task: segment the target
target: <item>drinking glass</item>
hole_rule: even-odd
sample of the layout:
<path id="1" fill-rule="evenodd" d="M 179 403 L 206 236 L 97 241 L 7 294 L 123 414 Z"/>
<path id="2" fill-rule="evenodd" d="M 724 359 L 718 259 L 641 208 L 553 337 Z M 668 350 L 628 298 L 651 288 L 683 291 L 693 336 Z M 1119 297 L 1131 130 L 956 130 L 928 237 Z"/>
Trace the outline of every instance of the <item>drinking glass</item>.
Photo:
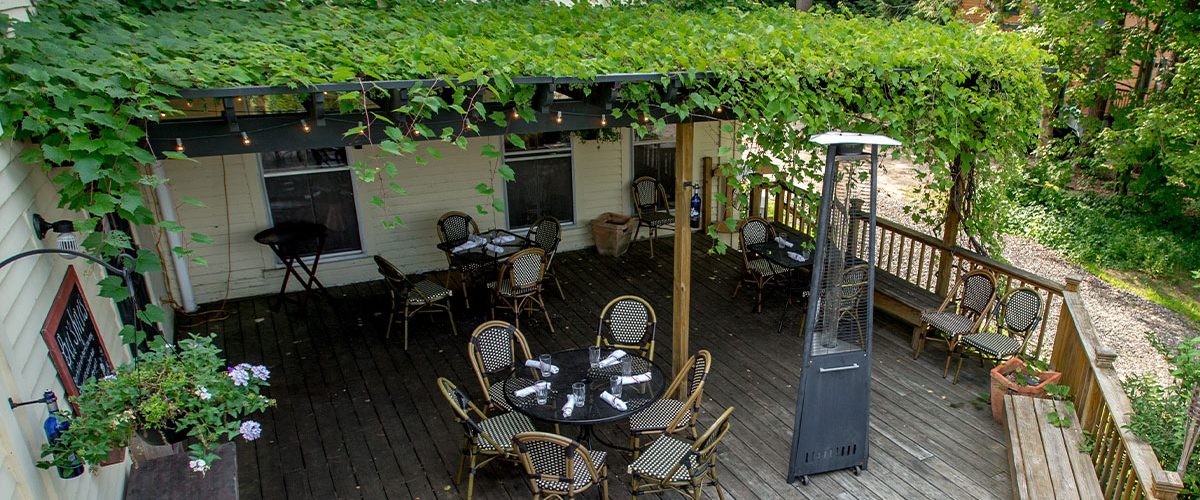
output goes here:
<path id="1" fill-rule="evenodd" d="M 622 389 L 623 385 L 621 381 L 621 376 L 615 375 L 610 377 L 610 389 L 609 391 L 614 397 L 619 398 L 621 397 Z"/>
<path id="2" fill-rule="evenodd" d="M 621 358 L 620 363 L 620 371 L 622 376 L 632 376 L 632 361 L 631 357 L 627 355 L 627 356 Z"/>
<path id="3" fill-rule="evenodd" d="M 535 387 L 536 400 L 538 405 L 544 405 L 548 403 L 549 395 L 549 385 L 542 383 L 538 383 Z"/>
<path id="4" fill-rule="evenodd" d="M 551 375 L 549 370 L 551 365 L 551 359 L 552 359 L 550 354 L 541 354 L 538 359 L 542 366 L 540 370 L 543 377 L 547 377 Z"/>
<path id="5" fill-rule="evenodd" d="M 588 348 L 589 359 L 591 368 L 596 368 L 600 361 L 601 351 L 600 347 L 596 346 L 592 346 Z"/>
<path id="6" fill-rule="evenodd" d="M 584 404 L 584 399 L 586 395 L 586 385 L 582 382 L 577 382 L 572 385 L 573 394 L 575 397 L 575 407 L 582 407 Z"/>

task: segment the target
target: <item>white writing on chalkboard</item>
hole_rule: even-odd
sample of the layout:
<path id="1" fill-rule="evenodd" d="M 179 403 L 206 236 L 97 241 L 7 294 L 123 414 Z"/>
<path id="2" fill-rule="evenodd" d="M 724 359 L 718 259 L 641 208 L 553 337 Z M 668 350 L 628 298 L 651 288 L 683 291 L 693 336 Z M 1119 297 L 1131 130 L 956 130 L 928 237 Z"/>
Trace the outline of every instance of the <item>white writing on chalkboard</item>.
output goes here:
<path id="1" fill-rule="evenodd" d="M 70 293 L 64 312 L 54 336 L 70 375 L 76 386 L 80 387 L 88 380 L 112 374 L 112 367 L 101 344 L 100 338 L 83 297 L 78 288 L 74 288 Z"/>

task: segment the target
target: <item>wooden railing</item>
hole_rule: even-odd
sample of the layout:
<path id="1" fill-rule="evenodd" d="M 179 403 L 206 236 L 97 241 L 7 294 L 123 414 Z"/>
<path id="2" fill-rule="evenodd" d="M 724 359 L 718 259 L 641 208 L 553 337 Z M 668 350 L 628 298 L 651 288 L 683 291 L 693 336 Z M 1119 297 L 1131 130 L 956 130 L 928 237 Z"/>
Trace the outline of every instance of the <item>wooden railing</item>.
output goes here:
<path id="1" fill-rule="evenodd" d="M 999 294 L 1021 287 L 1031 287 L 1043 297 L 1042 322 L 1026 354 L 1040 358 L 1046 341 L 1053 342 L 1049 360 L 1051 368 L 1062 373 L 1061 383 L 1070 387 L 1083 429 L 1094 439 L 1091 455 L 1106 498 L 1115 500 L 1174 499 L 1183 486 L 1179 474 L 1163 469 L 1150 446 L 1126 429 L 1132 409 L 1112 364 L 1117 355 L 1100 342 L 1079 294 L 1079 278 L 1068 278 L 1064 287 L 1048 279 L 957 246 L 948 246 L 939 239 L 879 217 L 876 260 L 877 270 L 887 272 L 931 293 L 953 288 L 953 280 L 971 270 L 982 268 L 996 274 Z M 755 192 L 752 215 L 759 215 L 811 234 L 815 233 L 815 210 L 806 203 L 813 198 L 765 187 Z M 951 276 L 940 276 L 939 269 L 942 259 L 951 259 Z M 866 248 L 866 232 L 862 232 L 856 248 Z"/>

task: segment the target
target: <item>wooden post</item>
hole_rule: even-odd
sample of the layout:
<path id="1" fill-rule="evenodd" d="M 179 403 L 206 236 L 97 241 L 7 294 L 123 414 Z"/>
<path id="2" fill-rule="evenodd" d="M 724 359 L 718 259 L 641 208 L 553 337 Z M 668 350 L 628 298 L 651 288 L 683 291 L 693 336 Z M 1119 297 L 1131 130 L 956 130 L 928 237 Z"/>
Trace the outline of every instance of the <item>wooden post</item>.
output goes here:
<path id="1" fill-rule="evenodd" d="M 672 364 L 673 374 L 682 370 L 690 355 L 689 350 L 691 263 L 691 233 L 689 221 L 689 210 L 676 202 L 674 241 L 673 307 L 672 326 Z M 675 168 L 677 181 L 675 200 L 690 200 L 688 189 L 692 172 L 692 160 L 694 129 L 691 122 L 677 124 L 676 130 Z"/>
<path id="2" fill-rule="evenodd" d="M 712 157 L 702 157 L 703 172 L 701 224 L 701 228 L 706 229 L 712 221 L 712 208 L 713 190 L 712 186 L 714 165 Z"/>
<path id="3" fill-rule="evenodd" d="M 955 182 L 948 199 L 944 222 L 942 239 L 943 247 L 940 251 L 940 257 L 935 287 L 935 293 L 940 297 L 945 297 L 949 291 L 950 280 L 953 272 L 953 249 L 957 244 L 957 237 L 960 225 L 960 213 L 958 208 L 959 200 L 965 189 L 966 177 L 962 170 L 961 157 L 955 157 L 950 169 L 955 174 Z"/>

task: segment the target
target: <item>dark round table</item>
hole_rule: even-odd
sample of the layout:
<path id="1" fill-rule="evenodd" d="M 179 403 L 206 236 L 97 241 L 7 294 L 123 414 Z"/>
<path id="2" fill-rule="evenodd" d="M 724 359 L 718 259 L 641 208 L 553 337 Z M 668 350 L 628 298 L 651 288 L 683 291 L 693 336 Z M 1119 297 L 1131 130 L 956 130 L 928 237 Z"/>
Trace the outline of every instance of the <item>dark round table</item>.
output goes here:
<path id="1" fill-rule="evenodd" d="M 506 401 L 513 409 L 534 419 L 550 423 L 580 426 L 580 435 L 577 441 L 584 442 L 590 449 L 593 435 L 591 426 L 622 420 L 645 408 L 662 397 L 667 383 L 661 369 L 649 360 L 627 351 L 626 356 L 632 359 L 632 375 L 651 373 L 651 381 L 623 386 L 620 399 L 626 403 L 627 409 L 623 411 L 615 408 L 600 397 L 601 393 L 609 390 L 611 375 L 620 375 L 621 363 L 605 368 L 591 368 L 587 347 L 551 353 L 551 363 L 559 368 L 558 373 L 540 378 L 552 384 L 547 404 L 538 405 L 535 394 L 523 397 L 516 396 L 513 392 L 533 385 L 536 381 L 529 371 L 540 374 L 539 370 L 522 366 L 503 382 Z M 564 417 L 561 411 L 572 391 L 572 385 L 576 382 L 583 382 L 588 386 L 584 405 L 575 407 L 570 417 Z M 603 348 L 600 359 L 604 359 L 616 349 Z M 610 447 L 625 449 L 619 446 L 603 443 Z"/>
<path id="2" fill-rule="evenodd" d="M 279 299 L 278 305 L 282 304 L 286 296 L 287 285 L 291 276 L 295 276 L 306 292 L 305 297 L 315 287 L 327 294 L 329 293 L 315 275 L 318 267 L 329 228 L 321 224 L 313 222 L 284 222 L 255 234 L 254 238 L 256 242 L 267 246 L 272 250 L 285 266 L 285 276 L 278 295 Z M 300 247 L 305 243 L 316 241 L 316 248 L 311 268 L 304 262 L 300 254 Z M 298 265 L 305 275 L 303 275 L 296 269 Z"/>

